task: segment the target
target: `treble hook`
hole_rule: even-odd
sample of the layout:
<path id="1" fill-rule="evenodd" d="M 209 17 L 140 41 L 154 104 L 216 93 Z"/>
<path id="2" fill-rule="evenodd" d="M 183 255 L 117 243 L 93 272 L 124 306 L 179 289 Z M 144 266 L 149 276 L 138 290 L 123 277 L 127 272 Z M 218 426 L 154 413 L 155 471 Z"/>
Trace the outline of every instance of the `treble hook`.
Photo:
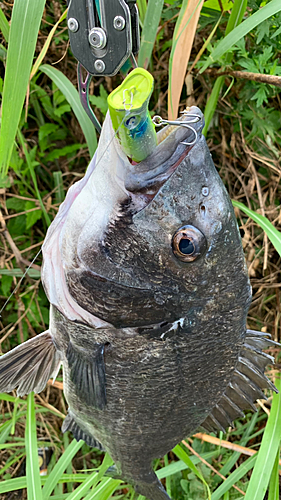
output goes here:
<path id="1" fill-rule="evenodd" d="M 197 131 L 189 124 L 196 123 L 201 120 L 200 116 L 196 114 L 189 114 L 188 112 L 184 111 L 181 113 L 183 114 L 192 120 L 186 121 L 166 120 L 161 117 L 162 116 L 156 115 L 152 118 L 152 121 L 156 127 L 163 125 L 182 126 L 190 130 L 194 133 L 195 137 L 195 139 L 191 142 L 190 143 L 186 142 L 181 142 L 181 144 L 189 146 L 191 146 L 195 144 L 197 140 L 198 136 Z"/>

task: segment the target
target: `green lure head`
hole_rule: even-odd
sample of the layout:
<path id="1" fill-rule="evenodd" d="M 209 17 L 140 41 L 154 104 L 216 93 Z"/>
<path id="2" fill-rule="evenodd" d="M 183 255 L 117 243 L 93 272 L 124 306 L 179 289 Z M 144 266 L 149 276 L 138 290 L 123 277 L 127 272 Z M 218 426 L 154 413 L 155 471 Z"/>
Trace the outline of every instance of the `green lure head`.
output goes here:
<path id="1" fill-rule="evenodd" d="M 153 90 L 154 81 L 152 75 L 142 68 L 136 68 L 126 77 L 123 83 L 112 92 L 108 97 L 109 110 L 113 127 L 118 136 L 122 148 L 125 154 L 131 159 L 136 162 L 140 162 L 150 155 L 157 145 L 157 138 L 154 125 L 152 122 L 148 109 L 149 100 Z"/>

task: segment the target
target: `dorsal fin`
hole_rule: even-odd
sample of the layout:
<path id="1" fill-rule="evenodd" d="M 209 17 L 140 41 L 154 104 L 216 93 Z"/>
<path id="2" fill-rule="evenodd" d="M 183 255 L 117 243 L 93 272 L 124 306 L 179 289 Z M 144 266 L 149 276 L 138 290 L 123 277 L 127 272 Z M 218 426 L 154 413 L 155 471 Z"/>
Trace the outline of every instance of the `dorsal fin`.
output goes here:
<path id="1" fill-rule="evenodd" d="M 210 432 L 223 431 L 238 417 L 244 416 L 243 410 L 250 408 L 256 411 L 254 403 L 257 399 L 267 399 L 261 389 L 269 389 L 278 392 L 273 383 L 264 375 L 264 369 L 268 363 L 274 363 L 274 358 L 263 352 L 261 350 L 274 346 L 279 346 L 279 344 L 269 339 L 267 334 L 250 330 L 247 330 L 246 337 L 239 356 L 237 365 L 235 369 L 231 380 L 224 394 L 203 423 L 202 426 Z"/>

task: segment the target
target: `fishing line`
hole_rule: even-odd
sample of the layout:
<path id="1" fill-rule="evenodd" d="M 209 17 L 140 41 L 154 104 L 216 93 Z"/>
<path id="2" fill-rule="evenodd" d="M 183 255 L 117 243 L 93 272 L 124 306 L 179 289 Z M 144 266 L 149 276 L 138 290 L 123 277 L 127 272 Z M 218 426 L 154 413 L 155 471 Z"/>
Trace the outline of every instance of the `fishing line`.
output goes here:
<path id="1" fill-rule="evenodd" d="M 28 267 L 25 271 L 23 275 L 20 279 L 16 286 L 6 301 L 2 307 L 0 311 L 0 318 L 1 316 L 3 311 L 10 300 L 14 294 L 15 294 L 23 280 L 27 274 L 33 264 L 41 252 L 42 251 L 42 247 L 41 247 L 38 252 L 33 259 Z M 1 274 L 1 270 L 0 272 Z"/>
<path id="2" fill-rule="evenodd" d="M 98 165 L 104 156 L 118 133 L 120 128 L 123 124 L 131 110 L 133 105 L 133 98 L 134 96 L 132 90 L 124 89 L 123 99 L 124 98 L 123 102 L 125 114 L 120 124 L 107 145 L 96 164 L 96 166 Z M 41 247 L 27 268 L 14 289 L 2 307 L 0 311 L 0 318 L 2 315 L 2 313 L 5 308 L 13 296 L 19 288 L 23 280 L 41 252 L 42 250 L 42 245 Z M 130 102 L 127 104 L 125 94 L 126 90 L 130 95 Z M 126 106 L 130 106 L 127 109 Z"/>

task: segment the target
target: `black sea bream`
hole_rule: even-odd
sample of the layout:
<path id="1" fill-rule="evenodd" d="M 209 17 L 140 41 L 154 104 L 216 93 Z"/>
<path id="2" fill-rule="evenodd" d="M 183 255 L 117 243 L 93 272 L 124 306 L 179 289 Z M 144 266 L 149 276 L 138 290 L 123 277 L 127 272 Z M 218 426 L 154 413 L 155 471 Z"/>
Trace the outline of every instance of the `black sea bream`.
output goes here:
<path id="1" fill-rule="evenodd" d="M 105 119 L 97 153 L 90 164 L 85 177 L 70 188 L 66 198 L 48 232 L 43 247 L 44 263 L 41 277 L 51 306 L 49 330 L 23 344 L 0 358 L 0 391 L 10 391 L 16 387 L 20 396 L 33 390 L 39 393 L 62 362 L 64 377 L 64 392 L 69 408 L 62 430 L 71 430 L 76 439 L 84 439 L 88 444 L 107 450 L 116 464 L 116 475 L 133 484 L 138 492 L 152 500 L 164 500 L 169 498 L 151 467 L 152 459 L 162 456 L 201 425 L 210 431 L 225 428 L 258 398 L 263 398 L 262 388 L 276 389 L 264 375 L 265 366 L 273 359 L 261 351 L 273 344 L 266 334 L 246 330 L 246 318 L 251 299 L 251 290 L 238 228 L 230 199 L 215 168 L 202 131 L 204 117 L 198 108 L 190 108 L 189 114 L 199 114 L 200 120 L 193 126 L 199 136 L 192 147 L 181 143 L 194 141 L 194 132 L 183 127 L 175 127 L 146 160 L 133 166 L 123 153 L 113 132 L 109 115 Z"/>

